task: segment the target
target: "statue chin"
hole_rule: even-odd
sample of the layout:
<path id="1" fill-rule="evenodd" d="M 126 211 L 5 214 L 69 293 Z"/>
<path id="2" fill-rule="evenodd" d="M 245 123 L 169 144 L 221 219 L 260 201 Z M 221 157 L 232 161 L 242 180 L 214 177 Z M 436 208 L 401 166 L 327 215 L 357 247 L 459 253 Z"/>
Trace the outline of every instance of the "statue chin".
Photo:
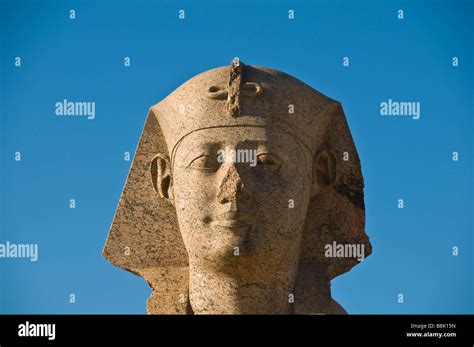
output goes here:
<path id="1" fill-rule="evenodd" d="M 371 253 L 371 245 L 365 231 L 364 185 L 359 158 L 348 127 L 341 104 L 323 95 L 295 78 L 272 69 L 248 66 L 235 59 L 230 66 L 213 69 L 199 75 L 184 84 L 159 103 L 151 107 L 130 172 L 119 203 L 103 254 L 111 263 L 141 276 L 152 286 L 153 292 L 148 302 L 148 314 L 343 314 L 347 312 L 331 297 L 330 280 L 346 272 Z"/>

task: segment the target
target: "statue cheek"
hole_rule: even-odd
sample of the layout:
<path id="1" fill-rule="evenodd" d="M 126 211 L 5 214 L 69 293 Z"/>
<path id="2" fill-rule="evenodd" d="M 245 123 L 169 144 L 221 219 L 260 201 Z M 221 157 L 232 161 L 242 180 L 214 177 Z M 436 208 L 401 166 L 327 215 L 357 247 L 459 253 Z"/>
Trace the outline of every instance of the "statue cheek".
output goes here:
<path id="1" fill-rule="evenodd" d="M 188 169 L 175 173 L 174 180 L 174 191 L 177 202 L 179 202 L 179 197 L 189 204 L 197 202 L 208 202 L 212 200 L 212 195 L 215 191 L 215 180 L 211 174 L 197 170 L 192 170 Z"/>

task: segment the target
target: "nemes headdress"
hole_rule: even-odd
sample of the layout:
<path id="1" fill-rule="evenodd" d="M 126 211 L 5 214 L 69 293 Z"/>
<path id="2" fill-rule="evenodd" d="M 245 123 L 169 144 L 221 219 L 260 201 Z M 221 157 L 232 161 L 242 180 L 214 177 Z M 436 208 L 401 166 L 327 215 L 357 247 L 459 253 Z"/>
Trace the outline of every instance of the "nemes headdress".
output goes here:
<path id="1" fill-rule="evenodd" d="M 340 103 L 325 96 L 292 76 L 273 69 L 245 65 L 237 59 L 229 66 L 216 68 L 202 73 L 187 81 L 162 101 L 151 107 L 133 161 L 106 243 L 103 254 L 111 263 L 145 278 L 154 290 L 148 304 L 148 313 L 189 313 L 188 294 L 188 258 L 178 226 L 175 207 L 166 200 L 157 196 L 153 188 L 149 164 L 157 153 L 168 154 L 172 161 L 181 141 L 189 134 L 206 129 L 220 127 L 260 127 L 281 131 L 289 135 L 303 148 L 309 158 L 316 158 L 323 151 L 330 151 L 335 159 L 336 173 L 334 183 L 310 201 L 305 222 L 296 295 L 307 301 L 299 311 L 303 313 L 311 313 L 311 297 L 316 294 L 311 286 L 313 275 L 322 271 L 329 280 L 348 271 L 359 262 L 356 258 L 325 257 L 325 244 L 364 244 L 365 256 L 371 254 L 371 246 L 365 231 L 364 185 L 359 158 Z"/>

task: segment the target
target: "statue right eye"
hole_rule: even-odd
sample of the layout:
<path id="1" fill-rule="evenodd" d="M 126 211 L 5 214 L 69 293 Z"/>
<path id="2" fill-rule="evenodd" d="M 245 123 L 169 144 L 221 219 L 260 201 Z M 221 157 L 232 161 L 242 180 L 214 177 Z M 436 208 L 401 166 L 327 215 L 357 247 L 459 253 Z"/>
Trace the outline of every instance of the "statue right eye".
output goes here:
<path id="1" fill-rule="evenodd" d="M 218 164 L 216 158 L 206 155 L 201 155 L 193 160 L 188 166 L 188 168 L 199 170 L 208 171 L 216 171 L 218 167 Z"/>

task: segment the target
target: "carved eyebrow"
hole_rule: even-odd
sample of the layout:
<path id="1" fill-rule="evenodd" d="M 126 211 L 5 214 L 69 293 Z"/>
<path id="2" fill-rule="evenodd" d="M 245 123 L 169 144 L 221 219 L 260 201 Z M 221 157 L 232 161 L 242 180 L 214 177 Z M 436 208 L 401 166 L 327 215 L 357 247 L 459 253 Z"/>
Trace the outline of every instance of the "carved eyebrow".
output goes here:
<path id="1" fill-rule="evenodd" d="M 195 158 L 188 160 L 185 161 L 188 163 L 185 167 L 186 168 L 187 168 L 192 165 L 193 162 L 202 157 L 209 157 L 209 155 L 205 154 L 201 154 L 195 157 L 193 156 Z"/>
<path id="2" fill-rule="evenodd" d="M 268 154 L 275 156 L 283 162 L 285 163 L 289 163 L 290 162 L 290 158 L 285 152 L 277 151 L 277 149 L 273 146 L 267 146 L 268 142 L 265 142 L 258 146 L 257 151 L 257 155 Z"/>
<path id="3" fill-rule="evenodd" d="M 202 144 L 202 143 L 189 148 L 185 154 L 183 155 L 183 159 L 186 163 L 194 160 L 201 156 L 205 155 L 209 155 L 213 154 L 214 148 L 216 147 L 216 143 L 206 143 Z"/>
<path id="4" fill-rule="evenodd" d="M 287 160 L 286 160 L 280 156 L 274 153 L 267 151 L 263 151 L 261 152 L 257 152 L 257 160 L 260 156 L 265 155 L 270 155 L 268 156 L 273 157 L 281 164 L 287 165 Z"/>
<path id="5" fill-rule="evenodd" d="M 265 140 L 243 140 L 238 143 L 237 148 L 238 150 L 241 146 L 245 146 L 252 145 L 257 149 L 261 147 L 266 145 L 269 142 Z"/>

